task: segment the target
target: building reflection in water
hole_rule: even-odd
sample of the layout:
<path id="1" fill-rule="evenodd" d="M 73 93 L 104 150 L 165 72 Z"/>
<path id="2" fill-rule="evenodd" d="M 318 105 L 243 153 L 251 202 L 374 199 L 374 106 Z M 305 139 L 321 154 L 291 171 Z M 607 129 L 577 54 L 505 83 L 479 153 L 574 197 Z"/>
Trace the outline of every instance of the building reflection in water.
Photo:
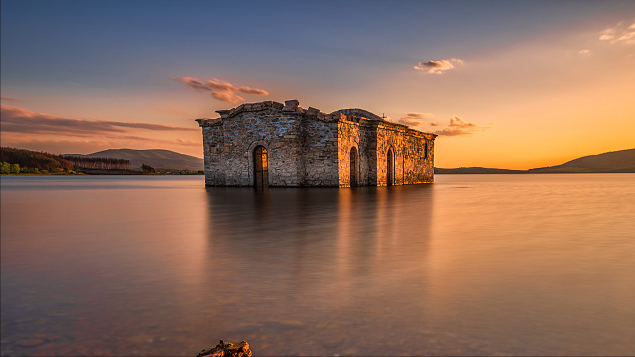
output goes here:
<path id="1" fill-rule="evenodd" d="M 205 275 L 210 294 L 208 301 L 210 314 L 214 319 L 218 335 L 236 339 L 246 339 L 260 347 L 259 353 L 281 352 L 280 348 L 268 349 L 272 341 L 294 340 L 293 349 L 324 341 L 345 346 L 345 337 L 350 329 L 375 329 L 374 336 L 384 330 L 409 328 L 402 318 L 412 312 L 412 306 L 395 307 L 394 302 L 402 297 L 422 294 L 424 290 L 426 257 L 432 219 L 432 188 L 428 185 L 378 188 L 330 189 L 270 189 L 262 192 L 244 188 L 208 188 L 208 256 Z M 310 354 L 320 354 L 332 349 L 310 349 Z M 291 349 L 283 353 L 296 354 L 308 351 Z"/>

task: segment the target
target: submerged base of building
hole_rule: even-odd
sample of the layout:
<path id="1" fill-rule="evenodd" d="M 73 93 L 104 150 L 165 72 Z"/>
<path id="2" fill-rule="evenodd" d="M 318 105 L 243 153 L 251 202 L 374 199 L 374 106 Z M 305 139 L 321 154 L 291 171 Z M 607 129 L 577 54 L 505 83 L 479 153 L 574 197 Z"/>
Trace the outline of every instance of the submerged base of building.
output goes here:
<path id="1" fill-rule="evenodd" d="M 217 111 L 221 118 L 211 119 L 196 119 L 203 131 L 205 171 L 205 183 L 209 186 L 303 187 L 329 187 L 378 186 L 429 183 L 434 181 L 434 146 L 435 134 L 421 132 L 402 125 L 386 121 L 376 115 L 362 109 L 342 109 L 326 115 L 315 108 L 301 109 L 297 100 L 289 100 L 283 104 L 272 101 L 244 104 L 232 109 Z"/>

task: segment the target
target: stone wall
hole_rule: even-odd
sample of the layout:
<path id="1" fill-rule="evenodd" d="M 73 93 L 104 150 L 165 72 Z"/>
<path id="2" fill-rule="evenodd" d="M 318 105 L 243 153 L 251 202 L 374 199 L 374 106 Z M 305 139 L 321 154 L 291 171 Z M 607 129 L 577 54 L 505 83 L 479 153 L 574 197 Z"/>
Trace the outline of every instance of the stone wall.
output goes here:
<path id="1" fill-rule="evenodd" d="M 338 186 L 337 145 L 337 122 L 322 113 L 320 117 L 309 107 L 310 114 L 296 106 L 287 107 L 275 102 L 264 102 L 244 105 L 228 111 L 219 111 L 221 119 L 198 119 L 199 123 L 203 128 L 206 185 L 215 186 L 252 186 L 254 181 L 254 171 L 253 152 L 259 145 L 267 148 L 269 186 L 275 187 L 322 186 Z"/>
<path id="2" fill-rule="evenodd" d="M 206 185 L 225 185 L 225 177 L 224 166 L 222 160 L 222 154 L 224 150 L 224 132 L 221 119 L 216 120 L 208 120 L 206 126 L 202 126 L 203 138 L 204 162 L 205 178 Z"/>
<path id="3" fill-rule="evenodd" d="M 357 150 L 357 185 L 383 186 L 387 184 L 387 152 L 392 149 L 394 161 L 394 185 L 433 182 L 434 135 L 410 129 L 403 125 L 387 122 L 373 114 L 360 109 L 343 109 L 327 115 L 314 108 L 302 109 L 294 99 L 283 104 L 269 101 L 242 105 L 236 108 L 218 111 L 221 117 L 217 119 L 196 119 L 203 130 L 206 186 L 252 186 L 254 182 L 254 167 L 253 154 L 256 147 L 261 145 L 267 149 L 269 168 L 269 186 L 293 187 L 302 186 L 332 186 L 347 187 L 351 185 L 350 151 L 354 146 Z"/>
<path id="4" fill-rule="evenodd" d="M 404 149 L 404 141 L 408 138 L 404 134 L 403 128 L 394 125 L 379 124 L 377 130 L 377 186 L 386 186 L 388 182 L 388 164 L 387 159 L 389 150 L 392 150 L 393 160 L 393 170 L 394 174 L 393 185 L 402 185 L 404 182 L 403 178 L 404 169 L 403 171 L 404 163 L 403 157 Z"/>
<path id="5" fill-rule="evenodd" d="M 312 117 L 308 117 L 303 119 L 301 123 L 302 141 L 304 164 L 304 175 L 303 186 L 338 186 L 339 182 L 338 177 L 338 121 L 332 121 L 327 122 Z"/>
<path id="6" fill-rule="evenodd" d="M 432 183 L 434 180 L 434 136 L 430 134 L 419 135 L 408 136 L 404 143 L 404 148 L 403 152 L 404 158 L 404 184 Z"/>
<path id="7" fill-rule="evenodd" d="M 366 118 L 348 120 L 348 118 L 339 122 L 339 181 L 340 187 L 350 187 L 350 153 L 352 146 L 357 148 L 359 160 L 358 168 L 359 176 L 358 185 L 386 186 L 388 182 L 388 164 L 387 160 L 388 150 L 392 150 L 393 156 L 393 185 L 424 183 L 432 183 L 434 175 L 433 148 L 435 135 L 424 133 L 410 129 L 403 125 L 382 121 L 364 119 Z"/>
<path id="8" fill-rule="evenodd" d="M 388 150 L 393 150 L 394 166 L 394 185 L 425 183 L 432 183 L 434 179 L 434 158 L 433 153 L 434 139 L 437 135 L 423 133 L 415 130 L 409 129 L 405 126 L 392 123 L 379 123 L 377 131 L 377 185 L 382 186 L 387 185 L 387 173 L 388 167 L 387 162 Z"/>
<path id="9" fill-rule="evenodd" d="M 368 125 L 364 119 L 356 120 L 353 118 L 343 118 L 339 121 L 338 130 L 338 153 L 339 175 L 339 187 L 350 187 L 350 174 L 351 170 L 350 163 L 350 152 L 354 146 L 357 150 L 357 185 L 361 186 L 376 185 L 376 148 L 375 131 L 372 125 Z"/>

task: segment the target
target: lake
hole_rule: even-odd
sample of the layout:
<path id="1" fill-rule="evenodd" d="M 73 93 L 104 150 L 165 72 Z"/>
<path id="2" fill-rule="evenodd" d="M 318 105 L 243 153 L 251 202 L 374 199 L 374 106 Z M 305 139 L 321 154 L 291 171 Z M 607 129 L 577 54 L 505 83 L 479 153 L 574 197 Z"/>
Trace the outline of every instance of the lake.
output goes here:
<path id="1" fill-rule="evenodd" d="M 253 190 L 245 188 L 205 188 L 202 176 L 3 176 L 1 182 L 1 355 L 194 355 L 222 340 L 249 342 L 255 355 L 635 355 L 635 174 L 546 174 L 542 175 L 437 175 L 434 184 L 393 187 L 341 189 L 331 188 Z"/>

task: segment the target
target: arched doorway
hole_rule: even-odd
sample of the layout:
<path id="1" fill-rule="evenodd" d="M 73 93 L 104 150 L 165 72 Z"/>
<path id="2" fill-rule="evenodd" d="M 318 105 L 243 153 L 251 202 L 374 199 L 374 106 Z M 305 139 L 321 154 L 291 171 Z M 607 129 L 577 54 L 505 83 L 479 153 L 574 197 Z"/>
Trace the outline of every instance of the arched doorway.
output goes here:
<path id="1" fill-rule="evenodd" d="M 262 146 L 257 146 L 254 150 L 254 155 L 253 159 L 254 165 L 254 187 L 259 188 L 264 188 L 268 187 L 268 164 L 267 149 Z"/>
<path id="2" fill-rule="evenodd" d="M 350 151 L 350 186 L 353 187 L 357 186 L 358 180 L 358 160 L 357 149 L 353 146 Z"/>
<path id="3" fill-rule="evenodd" d="M 391 149 L 389 149 L 387 155 L 387 185 L 391 187 L 394 183 L 394 157 L 393 153 Z"/>

